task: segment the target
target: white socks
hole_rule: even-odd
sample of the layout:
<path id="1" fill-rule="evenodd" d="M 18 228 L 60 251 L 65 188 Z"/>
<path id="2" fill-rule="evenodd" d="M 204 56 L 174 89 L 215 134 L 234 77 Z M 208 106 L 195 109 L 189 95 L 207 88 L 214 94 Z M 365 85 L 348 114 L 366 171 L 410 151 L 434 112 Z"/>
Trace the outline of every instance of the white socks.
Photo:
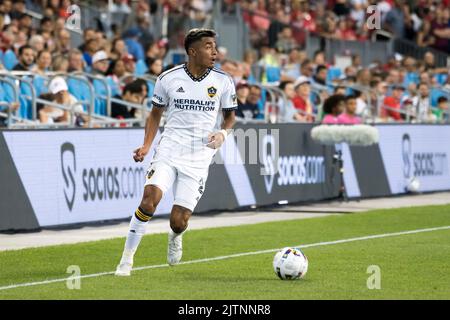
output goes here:
<path id="1" fill-rule="evenodd" d="M 135 213 L 132 217 L 129 226 L 129 230 L 125 244 L 125 247 L 123 253 L 122 258 L 120 263 L 128 263 L 133 264 L 133 258 L 136 251 L 145 232 L 146 226 L 151 218 L 153 214 L 149 215 L 149 214 L 143 212 L 142 208 L 138 208 Z"/>
<path id="2" fill-rule="evenodd" d="M 138 247 L 143 235 L 145 234 L 146 225 L 148 224 L 148 221 L 146 222 L 141 221 L 137 219 L 135 215 L 134 214 L 130 222 L 128 235 L 127 238 L 125 245 L 125 250 L 127 250 L 136 251 L 137 247 Z"/>

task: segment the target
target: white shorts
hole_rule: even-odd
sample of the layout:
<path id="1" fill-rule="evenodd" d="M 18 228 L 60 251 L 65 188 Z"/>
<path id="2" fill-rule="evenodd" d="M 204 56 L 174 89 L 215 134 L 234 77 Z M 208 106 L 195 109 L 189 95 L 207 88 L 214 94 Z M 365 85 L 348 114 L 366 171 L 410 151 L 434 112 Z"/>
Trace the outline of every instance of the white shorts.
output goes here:
<path id="1" fill-rule="evenodd" d="M 178 205 L 193 211 L 205 190 L 205 185 L 208 173 L 208 170 L 202 170 L 195 179 L 192 175 L 187 175 L 181 168 L 172 164 L 168 161 L 156 161 L 151 164 L 147 172 L 145 186 L 150 185 L 155 185 L 165 194 L 173 184 L 174 205 Z"/>

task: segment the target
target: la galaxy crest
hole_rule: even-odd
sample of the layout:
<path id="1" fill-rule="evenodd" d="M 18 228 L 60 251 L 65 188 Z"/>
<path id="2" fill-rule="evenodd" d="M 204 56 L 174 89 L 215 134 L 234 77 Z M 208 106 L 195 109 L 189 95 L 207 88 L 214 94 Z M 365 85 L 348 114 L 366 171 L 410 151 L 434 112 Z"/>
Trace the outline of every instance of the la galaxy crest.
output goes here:
<path id="1" fill-rule="evenodd" d="M 207 92 L 209 97 L 212 98 L 216 95 L 217 91 L 217 89 L 213 86 L 207 88 Z"/>

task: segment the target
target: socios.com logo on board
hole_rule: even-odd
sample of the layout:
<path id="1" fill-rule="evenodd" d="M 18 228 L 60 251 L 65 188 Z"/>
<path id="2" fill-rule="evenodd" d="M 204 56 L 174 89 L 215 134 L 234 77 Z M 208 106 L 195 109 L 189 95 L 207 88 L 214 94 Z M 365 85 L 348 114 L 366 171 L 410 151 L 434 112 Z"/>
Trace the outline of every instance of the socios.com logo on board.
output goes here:
<path id="1" fill-rule="evenodd" d="M 402 149 L 403 171 L 405 178 L 415 177 L 438 176 L 448 175 L 448 156 L 446 152 L 419 151 L 420 148 L 428 149 L 433 146 L 427 145 L 420 146 L 413 145 L 413 141 L 408 133 L 402 135 Z M 438 148 L 440 146 L 438 142 L 437 144 Z"/>
<path id="2" fill-rule="evenodd" d="M 64 190 L 63 190 L 66 203 L 70 211 L 72 210 L 74 203 L 76 191 L 75 175 L 76 171 L 76 167 L 75 148 L 72 143 L 67 142 L 62 144 L 60 149 L 61 159 L 61 165 L 62 173 L 64 181 Z"/>
<path id="3" fill-rule="evenodd" d="M 77 159 L 75 145 L 69 142 L 66 142 L 61 145 L 60 151 L 61 155 L 61 169 L 63 181 L 63 193 L 69 211 L 72 211 L 76 204 L 76 201 L 83 201 L 84 203 L 125 199 L 140 199 L 142 195 L 145 178 L 143 167 L 119 166 L 110 166 L 106 165 L 96 166 L 92 163 L 78 164 L 82 168 L 77 170 Z M 78 188 L 81 188 L 81 197 L 76 197 Z M 77 187 L 77 181 L 81 181 L 81 185 Z"/>
<path id="4" fill-rule="evenodd" d="M 263 138 L 262 149 L 263 163 L 266 174 L 264 177 L 265 186 L 268 194 L 272 193 L 274 182 L 280 187 L 287 186 L 314 184 L 320 184 L 325 182 L 326 173 L 325 162 L 325 158 L 322 156 L 297 155 L 281 156 L 276 157 L 273 153 L 273 151 L 269 152 L 269 150 L 274 150 L 276 142 L 272 135 L 268 134 Z"/>

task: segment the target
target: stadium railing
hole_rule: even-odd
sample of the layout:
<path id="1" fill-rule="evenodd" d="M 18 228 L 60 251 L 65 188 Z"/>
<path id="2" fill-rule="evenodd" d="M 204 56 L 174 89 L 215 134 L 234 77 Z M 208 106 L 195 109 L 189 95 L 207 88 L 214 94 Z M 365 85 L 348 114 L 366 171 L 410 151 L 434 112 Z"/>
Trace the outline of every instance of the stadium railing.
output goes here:
<path id="1" fill-rule="evenodd" d="M 9 72 L 2 71 L 0 75 L 0 81 L 11 88 L 14 93 L 13 101 L 29 104 L 30 110 L 21 113 L 3 112 L 2 117 L 8 117 L 8 126 L 18 128 L 35 124 L 35 127 L 44 127 L 49 125 L 38 123 L 37 110 L 37 104 L 51 105 L 48 101 L 40 99 L 36 92 L 33 80 L 38 77 L 43 78 L 45 87 L 55 76 L 60 76 L 66 79 L 71 91 L 70 80 L 81 82 L 87 89 L 87 94 L 84 99 L 78 99 L 78 103 L 84 105 L 86 114 L 89 118 L 88 127 L 99 126 L 119 126 L 138 125 L 145 126 L 146 117 L 151 109 L 150 103 L 156 77 L 149 75 L 143 75 L 139 76 L 129 75 L 123 77 L 119 80 L 121 87 L 131 80 L 142 79 L 150 85 L 146 103 L 140 104 L 135 104 L 118 99 L 112 96 L 110 87 L 106 77 L 84 73 L 56 73 L 50 72 L 45 75 L 19 71 Z M 301 110 L 296 110 L 302 115 L 312 117 L 316 123 L 321 121 L 323 113 L 322 109 L 323 101 L 326 97 L 332 94 L 336 86 L 343 86 L 349 90 L 358 90 L 365 96 L 366 107 L 362 115 L 363 123 L 375 123 L 380 122 L 381 110 L 390 110 L 389 106 L 384 106 L 382 97 L 373 88 L 346 82 L 335 84 L 329 81 L 325 86 L 313 82 L 311 86 L 311 93 L 315 98 L 313 103 L 314 107 L 313 112 L 309 113 Z M 283 91 L 278 88 L 278 83 L 266 83 L 256 82 L 255 85 L 259 86 L 263 92 L 261 103 L 262 118 L 254 121 L 268 123 L 277 123 L 284 122 L 284 113 L 288 104 L 288 99 Z M 121 119 L 111 118 L 111 111 L 112 103 L 121 104 L 138 111 L 135 118 L 127 119 Z M 405 121 L 422 122 L 416 118 L 413 111 L 395 108 L 391 111 L 400 113 Z M 95 111 L 95 104 L 100 98 L 105 102 L 106 112 L 102 114 Z M 440 86 L 430 88 L 439 91 L 439 96 L 443 95 L 450 98 L 450 90 Z M 102 94 L 97 91 L 92 81 L 97 81 L 104 89 Z M 450 118 L 450 111 L 447 109 L 446 123 Z M 63 109 L 67 107 L 55 104 L 54 106 Z M 29 113 L 29 117 L 23 115 Z M 2 102 L 3 106 L 8 103 Z"/>

